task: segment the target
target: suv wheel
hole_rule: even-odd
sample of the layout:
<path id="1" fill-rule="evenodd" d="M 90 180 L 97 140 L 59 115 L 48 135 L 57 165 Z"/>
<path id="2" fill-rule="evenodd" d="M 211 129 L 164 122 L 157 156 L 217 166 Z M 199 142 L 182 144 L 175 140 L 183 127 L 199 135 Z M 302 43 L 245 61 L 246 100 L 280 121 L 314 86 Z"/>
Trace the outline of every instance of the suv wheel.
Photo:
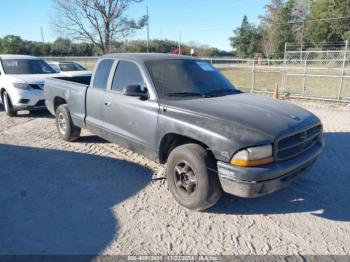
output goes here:
<path id="1" fill-rule="evenodd" d="M 56 126 L 59 134 L 62 139 L 66 141 L 73 141 L 77 140 L 80 137 L 81 129 L 73 124 L 70 113 L 66 104 L 63 104 L 58 107 L 56 111 Z"/>
<path id="2" fill-rule="evenodd" d="M 2 95 L 2 100 L 5 111 L 8 116 L 12 117 L 17 115 L 17 111 L 15 111 L 12 105 L 11 99 L 10 98 L 6 91 L 4 91 Z"/>
<path id="3" fill-rule="evenodd" d="M 221 186 L 216 171 L 215 173 L 216 167 L 215 159 L 213 159 L 203 147 L 197 144 L 187 144 L 175 148 L 169 155 L 167 166 L 167 179 L 169 188 L 175 199 L 184 207 L 194 210 L 204 210 L 216 204 L 220 197 L 222 192 Z"/>

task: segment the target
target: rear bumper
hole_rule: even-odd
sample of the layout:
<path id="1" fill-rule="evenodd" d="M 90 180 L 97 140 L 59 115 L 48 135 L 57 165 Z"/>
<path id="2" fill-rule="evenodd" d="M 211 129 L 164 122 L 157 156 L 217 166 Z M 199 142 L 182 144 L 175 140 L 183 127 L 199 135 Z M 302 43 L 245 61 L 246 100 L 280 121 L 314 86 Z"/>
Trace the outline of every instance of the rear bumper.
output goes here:
<path id="1" fill-rule="evenodd" d="M 320 141 L 313 147 L 299 156 L 287 161 L 267 165 L 260 167 L 252 167 L 250 168 L 233 166 L 229 164 L 221 162 L 218 162 L 218 173 L 223 190 L 228 193 L 238 196 L 248 198 L 252 198 L 270 194 L 287 186 L 298 176 L 304 172 L 313 165 L 323 150 L 324 142 Z"/>

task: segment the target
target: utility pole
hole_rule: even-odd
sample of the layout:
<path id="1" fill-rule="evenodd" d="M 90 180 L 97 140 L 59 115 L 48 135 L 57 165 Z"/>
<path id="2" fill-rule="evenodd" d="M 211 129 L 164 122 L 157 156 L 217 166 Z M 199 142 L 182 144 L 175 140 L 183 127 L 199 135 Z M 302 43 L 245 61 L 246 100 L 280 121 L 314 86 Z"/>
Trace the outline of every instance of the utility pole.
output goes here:
<path id="1" fill-rule="evenodd" d="M 181 54 L 181 31 L 179 31 L 179 45 L 178 50 L 179 48 L 178 53 L 180 56 Z"/>
<path id="2" fill-rule="evenodd" d="M 42 27 L 40 27 L 42 40 L 43 44 L 45 41 L 44 40 L 44 36 Z"/>
<path id="3" fill-rule="evenodd" d="M 149 10 L 147 5 L 146 9 L 147 17 L 147 53 L 149 53 Z"/>
<path id="4" fill-rule="evenodd" d="M 303 56 L 303 46 L 304 36 L 305 24 L 305 20 L 303 20 L 302 25 L 301 41 L 300 54 L 300 60 L 302 61 L 300 61 L 302 64 Z"/>

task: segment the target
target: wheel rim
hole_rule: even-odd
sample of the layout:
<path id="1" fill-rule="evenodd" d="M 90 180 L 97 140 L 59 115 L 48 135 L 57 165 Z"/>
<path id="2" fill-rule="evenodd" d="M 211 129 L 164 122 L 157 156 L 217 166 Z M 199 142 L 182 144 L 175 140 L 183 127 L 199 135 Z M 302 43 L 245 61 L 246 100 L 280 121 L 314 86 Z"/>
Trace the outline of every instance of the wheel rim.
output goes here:
<path id="1" fill-rule="evenodd" d="M 67 133 L 66 132 L 67 127 L 67 123 L 65 118 L 63 114 L 64 113 L 59 113 L 57 120 L 59 131 L 63 134 Z"/>
<path id="2" fill-rule="evenodd" d="M 192 168 L 186 161 L 182 161 L 177 164 L 176 165 L 174 169 L 174 179 L 176 187 L 178 190 L 188 196 L 190 196 L 196 193 L 197 189 L 197 180 Z"/>

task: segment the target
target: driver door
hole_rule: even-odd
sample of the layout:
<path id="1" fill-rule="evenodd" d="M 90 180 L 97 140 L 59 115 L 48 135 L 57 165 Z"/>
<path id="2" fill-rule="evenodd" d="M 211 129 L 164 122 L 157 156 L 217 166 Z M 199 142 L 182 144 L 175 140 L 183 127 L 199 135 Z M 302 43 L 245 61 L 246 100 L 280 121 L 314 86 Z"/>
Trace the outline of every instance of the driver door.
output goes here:
<path id="1" fill-rule="evenodd" d="M 155 151 L 156 137 L 157 118 L 159 107 L 158 102 L 153 100 L 147 100 L 136 97 L 127 96 L 123 94 L 123 89 L 130 85 L 139 85 L 143 88 L 146 88 L 145 80 L 140 67 L 135 62 L 120 60 L 114 74 L 110 90 L 107 90 L 104 97 L 104 117 L 109 140 L 114 141 L 119 144 L 122 144 L 126 147 L 132 150 L 147 155 L 151 151 Z"/>

